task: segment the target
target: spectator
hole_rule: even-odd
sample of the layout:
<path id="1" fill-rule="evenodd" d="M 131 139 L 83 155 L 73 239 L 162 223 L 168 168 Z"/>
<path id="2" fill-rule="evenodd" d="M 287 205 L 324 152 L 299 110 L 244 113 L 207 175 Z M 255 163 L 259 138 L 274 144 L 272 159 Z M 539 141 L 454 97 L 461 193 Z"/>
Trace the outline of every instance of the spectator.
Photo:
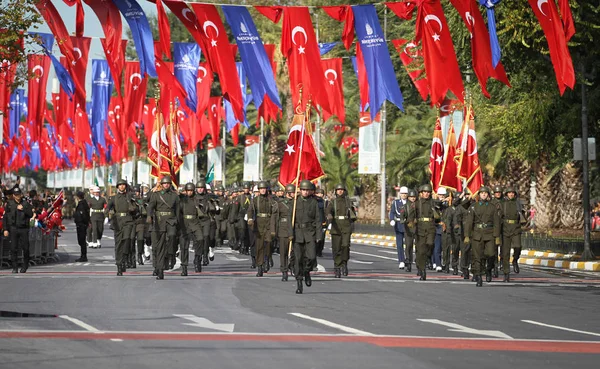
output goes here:
<path id="1" fill-rule="evenodd" d="M 80 247 L 81 253 L 80 258 L 75 261 L 77 262 L 87 262 L 87 249 L 86 240 L 87 230 L 91 224 L 90 213 L 90 209 L 88 204 L 85 200 L 85 195 L 82 191 L 78 191 L 76 195 L 76 203 L 77 203 L 74 216 L 74 220 L 76 225 L 77 239 Z"/>

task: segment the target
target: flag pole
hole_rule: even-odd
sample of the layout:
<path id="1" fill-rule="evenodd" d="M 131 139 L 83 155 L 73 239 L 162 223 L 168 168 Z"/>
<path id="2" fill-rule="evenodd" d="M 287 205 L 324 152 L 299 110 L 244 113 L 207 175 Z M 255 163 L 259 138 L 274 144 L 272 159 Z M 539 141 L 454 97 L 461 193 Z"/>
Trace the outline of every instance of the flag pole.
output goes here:
<path id="1" fill-rule="evenodd" d="M 302 155 L 304 140 L 304 131 L 306 122 L 309 116 L 311 102 L 309 98 L 304 114 L 303 112 L 304 117 L 302 123 L 301 134 L 301 138 L 299 150 L 297 170 L 297 174 L 295 178 L 295 182 L 297 187 L 294 195 L 294 199 L 292 216 L 292 220 L 291 224 L 293 229 L 295 225 L 295 219 L 297 206 L 298 190 L 300 180 Z M 301 86 L 299 92 L 300 100 L 296 109 L 296 113 L 299 113 L 299 109 L 301 108 L 302 98 L 302 88 Z M 293 242 L 293 238 L 290 238 L 288 250 L 288 259 L 291 255 Z"/>
<path id="2" fill-rule="evenodd" d="M 386 181 L 386 127 L 387 119 L 386 102 L 384 99 L 382 111 L 381 132 L 381 161 L 380 165 L 381 177 L 380 189 L 381 195 L 380 208 L 380 226 L 382 227 L 385 225 L 387 212 Z M 386 40 L 387 34 L 387 7 L 384 7 L 384 40 Z M 368 108 L 372 110 L 372 107 Z"/>

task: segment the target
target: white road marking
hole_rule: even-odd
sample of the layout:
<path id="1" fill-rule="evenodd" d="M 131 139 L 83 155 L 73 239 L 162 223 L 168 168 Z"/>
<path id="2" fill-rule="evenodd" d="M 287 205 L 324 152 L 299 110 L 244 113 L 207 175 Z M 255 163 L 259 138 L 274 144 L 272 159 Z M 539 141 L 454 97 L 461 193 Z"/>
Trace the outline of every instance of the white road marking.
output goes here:
<path id="1" fill-rule="evenodd" d="M 313 317 L 300 313 L 288 313 L 288 314 L 301 318 L 313 321 L 345 332 L 357 335 L 368 336 L 373 336 L 373 334 L 368 332 L 363 331 L 342 325 L 322 319 Z"/>
<path id="2" fill-rule="evenodd" d="M 103 333 L 103 332 L 92 326 L 78 319 L 70 317 L 67 315 L 60 315 L 59 317 L 61 318 L 69 321 L 90 332 L 97 333 Z"/>
<path id="3" fill-rule="evenodd" d="M 471 328 L 457 324 L 443 321 L 436 319 L 416 319 L 423 322 L 436 324 L 448 327 L 450 328 L 449 331 L 480 335 L 487 336 L 504 339 L 513 339 L 513 338 L 500 331 L 486 330 L 479 330 Z"/>
<path id="4" fill-rule="evenodd" d="M 123 339 L 111 339 L 111 341 L 116 342 L 123 342 Z"/>
<path id="5" fill-rule="evenodd" d="M 383 250 L 378 250 L 378 252 L 386 253 L 394 255 L 397 255 L 397 253 L 398 252 L 385 250 L 381 249 Z"/>
<path id="6" fill-rule="evenodd" d="M 522 322 L 552 328 L 566 331 L 578 333 L 595 336 L 600 336 L 600 333 L 596 333 L 592 332 L 573 329 L 554 325 L 547 324 L 535 321 L 529 320 L 522 320 Z"/>
<path id="7" fill-rule="evenodd" d="M 352 263 L 363 264 L 365 264 L 370 265 L 374 263 L 372 262 L 364 261 L 352 259 L 348 260 Z"/>
<path id="8" fill-rule="evenodd" d="M 317 272 L 326 272 L 326 270 L 324 266 L 320 264 L 317 264 Z"/>
<path id="9" fill-rule="evenodd" d="M 233 333 L 235 324 L 218 324 L 211 321 L 205 318 L 189 314 L 173 314 L 173 316 L 188 320 L 194 323 L 181 323 L 188 326 L 204 328 L 226 332 Z"/>
<path id="10" fill-rule="evenodd" d="M 365 253 L 354 251 L 350 251 L 351 254 L 362 255 L 371 257 L 384 259 L 388 260 L 392 260 L 396 262 L 397 262 L 397 258 L 392 258 L 379 255 Z"/>
<path id="11" fill-rule="evenodd" d="M 243 258 L 239 258 L 235 256 L 227 254 L 226 253 L 225 257 L 227 260 L 232 261 L 247 261 L 250 259 Z"/>
<path id="12" fill-rule="evenodd" d="M 114 240 L 114 237 L 110 236 L 105 236 L 105 238 Z"/>

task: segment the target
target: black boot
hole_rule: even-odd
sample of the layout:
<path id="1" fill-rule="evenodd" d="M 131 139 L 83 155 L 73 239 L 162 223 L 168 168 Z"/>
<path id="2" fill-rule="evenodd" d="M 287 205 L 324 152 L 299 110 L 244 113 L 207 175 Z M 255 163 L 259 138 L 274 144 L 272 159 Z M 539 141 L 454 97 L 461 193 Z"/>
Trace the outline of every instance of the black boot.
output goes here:
<path id="1" fill-rule="evenodd" d="M 182 266 L 182 269 L 181 276 L 188 276 L 187 266 Z"/>
<path id="2" fill-rule="evenodd" d="M 411 272 L 412 264 L 413 263 L 408 262 L 407 264 L 406 262 L 405 271 L 410 273 Z"/>
<path id="3" fill-rule="evenodd" d="M 264 273 L 267 273 L 270 269 L 269 262 L 267 259 L 263 264 L 263 269 Z"/>
<path id="4" fill-rule="evenodd" d="M 420 280 L 425 281 L 427 276 L 427 272 L 426 271 L 427 269 L 426 268 L 421 271 L 421 273 Z"/>
<path id="5" fill-rule="evenodd" d="M 258 269 L 256 276 L 258 277 L 262 277 L 263 275 L 263 269 L 261 264 L 260 266 L 259 264 Z"/>
<path id="6" fill-rule="evenodd" d="M 458 270 L 455 266 L 455 268 L 453 268 L 453 275 L 458 275 Z"/>
<path id="7" fill-rule="evenodd" d="M 466 268 L 464 268 L 462 274 L 463 272 L 463 279 L 468 280 L 470 279 L 469 270 Z"/>
<path id="8" fill-rule="evenodd" d="M 131 266 L 132 269 L 136 269 L 136 261 L 135 254 L 130 254 Z"/>
<path id="9" fill-rule="evenodd" d="M 510 282 L 510 279 L 509 274 L 504 274 L 504 278 L 503 282 Z"/>
<path id="10" fill-rule="evenodd" d="M 476 286 L 478 287 L 482 287 L 483 283 L 481 275 L 475 277 L 476 279 Z"/>
<path id="11" fill-rule="evenodd" d="M 175 254 L 172 254 L 171 257 L 170 264 L 170 268 L 168 269 L 173 269 L 176 263 L 176 258 Z"/>
<path id="12" fill-rule="evenodd" d="M 83 256 L 81 256 L 81 257 L 75 260 L 75 262 L 88 262 L 88 261 L 87 257 Z"/>
<path id="13" fill-rule="evenodd" d="M 519 269 L 519 265 L 517 260 L 513 260 L 513 269 L 514 273 L 519 274 L 520 270 Z"/>
<path id="14" fill-rule="evenodd" d="M 122 263 L 121 266 L 121 268 L 122 272 L 126 272 L 126 263 Z"/>
<path id="15" fill-rule="evenodd" d="M 450 273 L 450 266 L 448 263 L 445 267 L 445 271 L 447 275 L 448 274 Z"/>
<path id="16" fill-rule="evenodd" d="M 152 275 L 155 276 L 159 275 L 158 274 L 158 270 L 159 269 L 155 268 Z"/>
<path id="17" fill-rule="evenodd" d="M 298 279 L 297 280 L 297 287 L 296 294 L 302 294 L 303 292 L 303 287 L 302 280 Z"/>
<path id="18" fill-rule="evenodd" d="M 288 280 L 288 272 L 282 272 L 282 281 L 287 282 Z"/>
<path id="19" fill-rule="evenodd" d="M 342 275 L 344 276 L 348 276 L 348 268 L 346 263 L 345 262 L 342 266 Z"/>
<path id="20" fill-rule="evenodd" d="M 334 271 L 334 278 L 341 278 L 341 272 L 340 268 L 335 268 Z"/>
<path id="21" fill-rule="evenodd" d="M 161 269 L 159 269 L 158 272 L 158 274 L 156 278 L 158 280 L 164 280 L 164 271 Z"/>
<path id="22" fill-rule="evenodd" d="M 274 262 L 272 254 L 269 258 L 269 266 L 272 268 L 274 266 Z"/>
<path id="23" fill-rule="evenodd" d="M 138 254 L 138 264 L 141 266 L 145 265 L 144 264 L 142 254 Z"/>
<path id="24" fill-rule="evenodd" d="M 199 263 L 195 265 L 195 272 L 200 273 L 202 272 L 202 267 L 200 263 Z"/>
<path id="25" fill-rule="evenodd" d="M 121 265 L 117 265 L 117 276 L 122 276 L 123 274 L 122 268 Z"/>
<path id="26" fill-rule="evenodd" d="M 252 269 L 256 268 L 256 258 L 254 257 L 252 257 L 252 262 L 251 267 Z"/>
<path id="27" fill-rule="evenodd" d="M 18 267 L 16 264 L 16 262 L 13 266 L 12 271 L 13 274 L 17 274 L 19 272 Z"/>
<path id="28" fill-rule="evenodd" d="M 488 283 L 492 281 L 492 270 L 488 269 L 486 271 L 486 282 L 488 282 Z"/>
<path id="29" fill-rule="evenodd" d="M 311 287 L 312 285 L 312 280 L 310 274 L 310 272 L 306 272 L 305 275 L 305 283 L 307 287 Z"/>
<path id="30" fill-rule="evenodd" d="M 417 276 L 419 276 L 419 278 L 422 274 L 422 273 L 421 269 L 418 269 L 417 272 Z"/>

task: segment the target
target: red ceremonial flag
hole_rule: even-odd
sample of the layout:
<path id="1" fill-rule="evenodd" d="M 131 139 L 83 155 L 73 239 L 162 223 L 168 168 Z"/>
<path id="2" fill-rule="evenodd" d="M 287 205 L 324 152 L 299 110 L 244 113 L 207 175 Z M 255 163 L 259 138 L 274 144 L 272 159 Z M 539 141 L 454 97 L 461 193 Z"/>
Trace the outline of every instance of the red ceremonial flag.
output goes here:
<path id="1" fill-rule="evenodd" d="M 292 98 L 294 105 L 300 100 L 300 88 L 302 88 L 302 107 L 306 106 L 309 98 L 314 106 L 320 105 L 324 112 L 331 113 L 330 103 L 325 88 L 325 79 L 320 60 L 320 52 L 310 15 L 307 7 L 286 7 L 284 13 L 281 43 L 281 52 L 287 60 Z"/>
<path id="2" fill-rule="evenodd" d="M 476 193 L 483 184 L 483 180 L 478 155 L 478 149 L 474 123 L 474 113 L 470 105 L 466 110 L 465 117 L 458 140 L 457 156 L 458 160 L 458 177 L 466 180 L 467 184 L 466 184 L 471 193 Z"/>
<path id="3" fill-rule="evenodd" d="M 3 137 L 0 137 L 0 141 L 8 142 L 9 138 L 9 112 L 8 108 L 9 108 L 12 83 L 13 83 L 16 75 L 17 64 L 12 64 L 5 61 L 0 61 L 0 114 L 4 115 L 3 124 Z"/>
<path id="4" fill-rule="evenodd" d="M 314 180 L 325 176 L 318 158 L 312 136 L 308 131 L 310 124 L 306 122 L 304 114 L 295 114 L 289 132 L 285 152 L 284 150 L 279 176 L 279 182 L 284 185 L 293 183 L 297 185 L 302 179 Z"/>
<path id="5" fill-rule="evenodd" d="M 278 23 L 281 18 L 283 14 L 284 7 L 280 6 L 255 6 L 255 9 L 273 22 Z"/>
<path id="6" fill-rule="evenodd" d="M 569 0 L 558 0 L 564 31 L 565 37 L 568 42 L 575 33 L 575 29 L 571 11 L 569 3 Z"/>
<path id="7" fill-rule="evenodd" d="M 215 143 L 215 146 L 220 146 L 220 123 L 225 115 L 222 104 L 222 97 L 215 97 L 210 98 L 209 102 L 210 108 L 208 111 L 209 129 L 208 131 L 211 136 L 212 141 Z"/>
<path id="8" fill-rule="evenodd" d="M 456 137 L 452 121 L 450 121 L 449 130 L 448 132 L 444 154 L 444 160 L 441 171 L 439 186 L 445 187 L 457 191 L 462 191 L 462 181 L 458 177 L 458 173 L 457 164 L 455 160 L 456 152 L 456 143 L 457 145 Z"/>
<path id="9" fill-rule="evenodd" d="M 402 1 L 400 2 L 386 2 L 385 5 L 397 16 L 405 20 L 411 20 L 413 15 L 416 4 L 416 1 Z"/>
<path id="10" fill-rule="evenodd" d="M 171 103 L 175 104 L 175 98 L 178 98 L 180 102 L 185 101 L 187 94 L 185 90 L 181 85 L 174 75 L 174 67 L 173 62 L 164 62 L 157 58 L 155 62 L 161 93 L 160 109 L 161 109 L 164 116 L 165 122 L 168 122 L 168 118 L 171 110 L 175 111 L 176 107 L 170 108 Z"/>
<path id="11" fill-rule="evenodd" d="M 342 39 L 343 43 L 348 51 L 352 45 L 354 38 L 354 14 L 351 9 L 350 5 L 343 5 L 341 6 L 323 6 L 321 7 L 329 16 L 338 21 L 344 23 L 344 28 L 342 34 Z"/>
<path id="12" fill-rule="evenodd" d="M 425 74 L 422 50 L 418 48 L 417 44 L 413 41 L 409 41 L 404 39 L 392 40 L 392 41 L 408 74 L 418 91 L 423 100 L 426 101 L 429 94 L 429 87 L 426 75 Z"/>
<path id="13" fill-rule="evenodd" d="M 423 53 L 425 66 L 430 92 L 432 105 L 441 103 L 445 97 L 448 90 L 452 91 L 456 97 L 463 101 L 464 99 L 464 88 L 461 75 L 448 26 L 439 0 L 423 0 L 418 6 L 418 12 L 416 22 L 416 41 L 420 41 L 423 47 Z"/>
<path id="14" fill-rule="evenodd" d="M 75 59 L 73 53 L 73 45 L 68 31 L 56 8 L 50 0 L 40 0 L 34 4 L 48 25 L 52 33 L 55 37 L 56 41 L 61 52 L 67 59 L 71 63 Z"/>
<path id="15" fill-rule="evenodd" d="M 155 121 L 155 115 L 157 110 L 155 100 L 154 98 L 150 98 L 148 104 L 144 105 L 143 116 L 143 128 L 146 139 L 146 142 L 151 142 L 151 137 L 153 132 L 153 128 Z"/>
<path id="16" fill-rule="evenodd" d="M 115 4 L 111 1 L 84 0 L 87 5 L 90 6 L 96 15 L 103 29 L 106 41 L 103 44 L 104 49 L 107 54 L 107 60 L 119 57 L 124 54 L 125 45 L 122 41 L 122 25 L 121 14 Z M 109 60 L 109 66 L 112 64 Z"/>
<path id="17" fill-rule="evenodd" d="M 264 44 L 264 47 L 272 67 L 273 73 L 276 78 L 277 75 L 277 64 L 275 61 L 275 57 L 276 45 L 274 44 Z"/>
<path id="18" fill-rule="evenodd" d="M 140 72 L 140 67 L 139 62 L 133 62 L 127 61 L 125 67 L 125 83 L 124 106 L 124 115 L 123 124 L 121 128 L 124 131 L 129 130 L 131 126 L 135 126 L 136 125 L 141 128 L 142 126 L 143 109 L 147 90 L 147 78 L 143 78 Z"/>
<path id="19" fill-rule="evenodd" d="M 356 55 L 357 73 L 357 77 L 359 86 L 360 102 L 360 112 L 365 112 L 368 106 L 369 98 L 369 87 L 368 78 L 365 66 L 364 59 L 360 45 L 357 42 L 356 47 Z"/>
<path id="20" fill-rule="evenodd" d="M 172 117 L 175 119 L 170 119 L 167 125 L 168 130 L 167 135 L 169 142 L 169 147 L 171 166 L 171 174 L 172 178 L 176 178 L 177 174 L 179 173 L 180 169 L 183 164 L 183 152 L 180 141 L 180 136 L 179 121 L 176 117 Z M 177 182 L 174 183 L 177 185 Z"/>
<path id="21" fill-rule="evenodd" d="M 46 90 L 51 61 L 49 57 L 45 55 L 38 55 L 30 54 L 28 57 L 28 74 L 35 76 L 28 82 L 28 113 L 26 126 L 30 129 L 31 139 L 38 142 L 42 132 L 43 122 L 46 106 Z"/>
<path id="22" fill-rule="evenodd" d="M 326 86 L 326 91 L 329 96 L 331 107 L 331 113 L 323 112 L 324 121 L 327 121 L 333 114 L 337 117 L 340 123 L 345 124 L 345 108 L 343 90 L 342 65 L 342 58 L 336 58 L 334 59 L 324 59 L 321 61 L 324 72 L 324 75 L 327 81 Z"/>
<path id="23" fill-rule="evenodd" d="M 441 129 L 441 124 L 439 116 L 436 121 L 433 136 L 431 148 L 430 155 L 429 169 L 431 174 L 431 183 L 434 192 L 437 192 L 441 176 L 442 166 L 444 155 L 444 148 L 443 137 Z"/>
<path id="24" fill-rule="evenodd" d="M 164 55 L 168 59 L 172 59 L 171 54 L 171 37 L 169 20 L 166 12 L 163 5 L 162 0 L 156 0 L 158 19 L 159 34 L 160 48 L 161 52 L 157 54 L 160 56 Z"/>
<path id="25" fill-rule="evenodd" d="M 232 142 L 234 147 L 235 147 L 238 145 L 239 141 L 239 132 L 240 124 L 238 123 L 231 129 L 230 134 L 232 138 Z"/>
<path id="26" fill-rule="evenodd" d="M 121 86 L 122 84 L 122 76 L 123 70 L 125 63 L 125 52 L 127 44 L 127 40 L 122 40 L 119 44 L 121 45 L 115 48 L 114 46 L 110 44 L 108 39 L 101 39 L 101 42 L 106 55 L 106 59 L 110 69 L 116 91 L 118 96 L 122 96 Z"/>
<path id="27" fill-rule="evenodd" d="M 440 119 L 441 118 L 448 116 L 454 113 L 454 112 L 458 107 L 462 105 L 462 104 L 459 100 L 451 99 L 446 98 L 441 104 L 439 110 Z"/>
<path id="28" fill-rule="evenodd" d="M 84 107 L 75 107 L 74 124 L 74 129 L 75 143 L 82 148 L 85 143 L 92 145 L 91 135 L 92 135 L 91 129 L 86 112 L 84 111 Z"/>
<path id="29" fill-rule="evenodd" d="M 573 89 L 575 82 L 575 76 L 571 56 L 568 48 L 567 41 L 561 20 L 559 16 L 556 4 L 553 0 L 540 1 L 536 0 L 528 0 L 540 24 L 548 42 L 550 56 L 555 72 L 560 94 L 562 95 L 567 87 Z M 548 5 L 545 8 L 544 4 Z"/>
<path id="30" fill-rule="evenodd" d="M 478 8 L 478 2 L 475 0 L 449 0 L 459 13 L 471 35 L 471 48 L 473 69 L 481 87 L 483 95 L 490 99 L 490 95 L 486 88 L 488 79 L 493 78 L 501 82 L 510 87 L 507 75 L 501 62 L 494 69 L 492 61 L 492 54 L 489 33 L 482 16 Z"/>
<path id="31" fill-rule="evenodd" d="M 204 115 L 209 106 L 210 102 L 210 95 L 211 89 L 213 82 L 213 74 L 208 63 L 202 62 L 198 68 L 197 85 L 196 83 L 197 91 L 197 107 L 196 111 L 198 116 Z"/>
<path id="32" fill-rule="evenodd" d="M 223 97 L 230 102 L 235 116 L 240 121 L 244 120 L 243 100 L 240 86 L 240 82 L 234 58 L 231 53 L 228 36 L 216 7 L 211 4 L 205 4 L 193 3 L 190 4 L 196 15 L 197 21 L 202 30 L 200 46 L 206 56 L 206 60 L 210 63 L 211 69 L 218 74 Z"/>
<path id="33" fill-rule="evenodd" d="M 84 31 L 84 16 L 85 18 L 84 10 L 82 4 L 82 0 L 62 0 L 70 7 L 76 5 L 76 37 L 83 37 Z"/>
<path id="34" fill-rule="evenodd" d="M 70 70 L 76 88 L 74 100 L 75 104 L 80 104 L 80 106 L 86 106 L 86 92 L 85 85 L 89 51 L 91 43 L 91 38 L 87 37 L 71 37 L 71 40 L 74 47 L 74 59 L 71 63 Z"/>

